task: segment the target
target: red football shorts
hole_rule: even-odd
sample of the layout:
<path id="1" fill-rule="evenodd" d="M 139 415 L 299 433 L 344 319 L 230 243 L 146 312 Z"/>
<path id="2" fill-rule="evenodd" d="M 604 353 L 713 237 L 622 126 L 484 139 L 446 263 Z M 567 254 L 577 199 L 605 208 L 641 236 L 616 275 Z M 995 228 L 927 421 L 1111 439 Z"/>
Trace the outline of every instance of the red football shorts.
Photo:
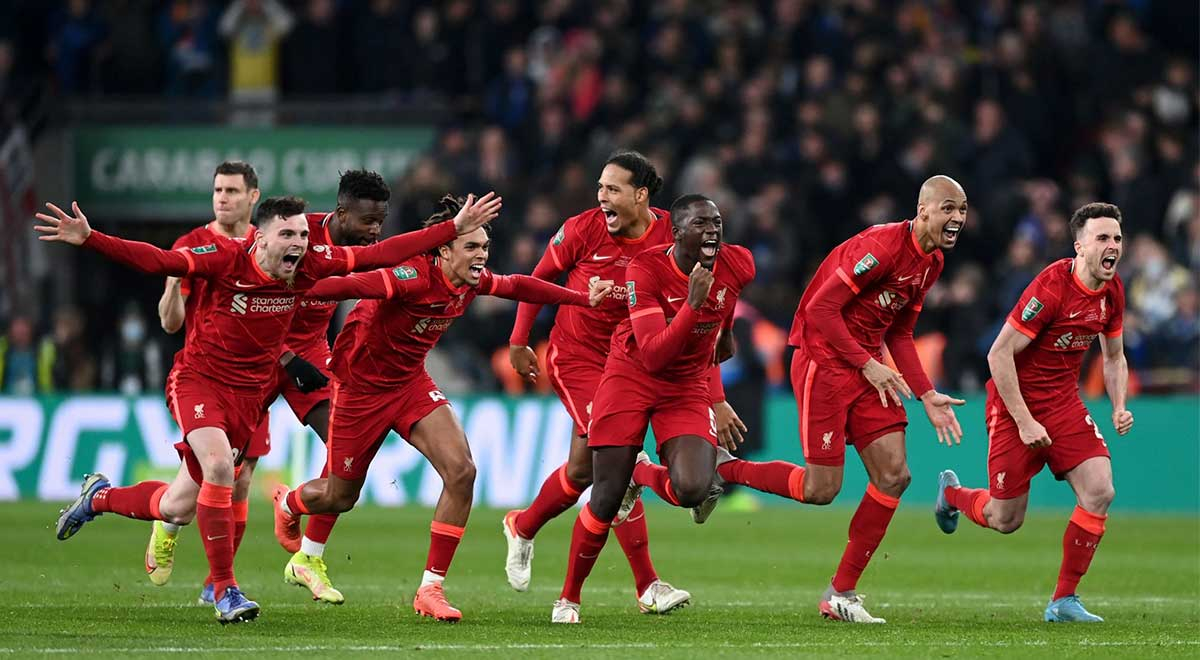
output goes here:
<path id="1" fill-rule="evenodd" d="M 283 396 L 296 417 L 302 424 L 306 423 L 306 418 L 315 406 L 331 399 L 332 387 L 328 384 L 324 387 L 306 393 L 299 390 L 292 379 L 283 367 L 279 366 L 276 372 L 276 381 L 274 391 L 269 397 L 268 401 L 273 401 L 276 396 Z M 302 359 L 306 360 L 318 368 L 332 383 L 333 377 L 328 369 L 329 353 L 326 349 L 324 352 L 314 352 L 310 354 L 298 354 Z"/>
<path id="2" fill-rule="evenodd" d="M 686 435 L 700 436 L 716 446 L 717 441 L 714 417 L 711 408 L 707 377 L 700 377 L 684 382 L 667 381 L 657 378 L 622 360 L 609 358 L 594 399 L 588 437 L 588 447 L 623 446 L 643 446 L 648 427 L 653 429 L 658 449 L 669 439 Z"/>
<path id="3" fill-rule="evenodd" d="M 587 435 L 593 404 L 605 367 L 605 356 L 586 350 L 563 350 L 552 341 L 547 351 L 546 365 L 552 386 L 574 422 L 576 435 Z"/>
<path id="4" fill-rule="evenodd" d="M 234 455 L 235 465 L 240 465 L 244 457 L 249 455 L 252 439 L 262 423 L 267 424 L 262 398 L 258 393 L 236 390 L 193 372 L 173 369 L 168 376 L 166 388 L 167 404 L 185 439 L 174 445 L 196 483 L 201 483 L 203 478 L 200 466 L 186 441 L 187 436 L 196 429 L 208 427 L 220 428 L 225 432 Z M 267 435 L 263 426 L 263 436 Z"/>
<path id="5" fill-rule="evenodd" d="M 987 401 L 987 420 L 989 440 L 988 470 L 990 496 L 999 499 L 1010 499 L 1029 493 L 1031 479 L 1047 464 L 1057 480 L 1063 480 L 1068 472 L 1091 457 L 1110 457 L 1104 438 L 1080 399 L 1076 396 L 1062 408 L 1047 414 L 1032 411 L 1035 419 L 1045 427 L 1052 444 L 1048 447 L 1034 449 L 1028 447 L 1021 441 L 1018 427 L 997 393 L 989 385 Z"/>
<path id="6" fill-rule="evenodd" d="M 797 403 L 800 438 L 806 463 L 827 466 L 843 466 L 847 444 L 854 445 L 859 452 L 878 438 L 908 426 L 904 408 L 891 401 L 886 408 L 881 404 L 878 391 L 861 375 L 860 371 L 848 366 L 830 366 L 812 361 L 801 347 L 794 351 L 791 367 L 791 382 Z"/>
<path id="7" fill-rule="evenodd" d="M 363 479 L 371 462 L 381 446 L 389 430 L 395 430 L 401 437 L 408 438 L 415 424 L 438 408 L 450 403 L 426 372 L 421 371 L 404 387 L 387 392 L 355 390 L 335 382 L 332 390 L 328 460 L 331 474 L 347 480 Z"/>

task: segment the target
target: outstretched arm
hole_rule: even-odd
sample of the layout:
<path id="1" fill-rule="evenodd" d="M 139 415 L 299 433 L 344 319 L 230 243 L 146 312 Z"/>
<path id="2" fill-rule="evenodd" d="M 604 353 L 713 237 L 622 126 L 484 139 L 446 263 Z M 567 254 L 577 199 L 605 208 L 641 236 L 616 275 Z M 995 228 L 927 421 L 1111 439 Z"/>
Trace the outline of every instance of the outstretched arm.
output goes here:
<path id="1" fill-rule="evenodd" d="M 529 302 L 521 302 L 518 306 L 514 326 L 510 336 L 510 346 L 518 346 L 523 347 L 529 345 L 529 336 L 536 318 L 543 307 L 543 303 Z M 565 271 L 556 262 L 549 248 L 543 255 L 531 274 L 533 278 L 549 282 L 555 281 Z"/>
<path id="2" fill-rule="evenodd" d="M 589 292 L 575 291 L 535 277 L 520 275 L 493 275 L 480 283 L 480 293 L 518 301 L 545 304 L 565 304 L 583 306 L 593 304 Z"/>
<path id="3" fill-rule="evenodd" d="M 392 298 L 397 290 L 386 268 L 365 273 L 358 273 L 346 276 L 323 278 L 304 294 L 306 298 L 325 300 L 369 299 Z"/>
<path id="4" fill-rule="evenodd" d="M 52 203 L 45 204 L 54 216 L 38 212 L 35 217 L 47 224 L 35 225 L 35 230 L 41 232 L 39 240 L 64 243 L 91 248 L 111 259 L 147 274 L 181 276 L 191 274 L 194 269 L 193 258 L 186 252 L 164 250 L 150 244 L 116 238 L 91 229 L 84 214 L 76 201 L 71 205 L 76 216 L 71 216 Z"/>

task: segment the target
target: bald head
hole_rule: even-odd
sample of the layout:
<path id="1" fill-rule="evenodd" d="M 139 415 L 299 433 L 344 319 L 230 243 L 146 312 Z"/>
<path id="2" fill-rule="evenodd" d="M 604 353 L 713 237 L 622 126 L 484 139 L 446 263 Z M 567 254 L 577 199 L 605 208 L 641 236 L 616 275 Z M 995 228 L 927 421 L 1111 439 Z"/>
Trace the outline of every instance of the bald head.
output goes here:
<path id="1" fill-rule="evenodd" d="M 922 185 L 919 192 L 918 205 L 935 204 L 947 198 L 965 199 L 966 195 L 962 186 L 951 177 L 943 175 L 936 175 L 926 180 Z"/>

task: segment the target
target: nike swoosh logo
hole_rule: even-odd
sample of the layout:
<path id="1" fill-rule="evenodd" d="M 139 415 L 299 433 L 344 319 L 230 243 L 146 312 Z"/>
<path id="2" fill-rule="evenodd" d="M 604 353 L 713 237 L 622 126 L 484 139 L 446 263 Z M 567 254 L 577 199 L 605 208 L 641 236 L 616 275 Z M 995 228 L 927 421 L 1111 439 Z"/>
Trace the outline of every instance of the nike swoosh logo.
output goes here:
<path id="1" fill-rule="evenodd" d="M 685 299 L 685 297 L 668 297 L 667 300 L 669 303 L 673 303 L 679 301 L 681 301 Z"/>
<path id="2" fill-rule="evenodd" d="M 234 285 L 240 288 L 252 288 L 257 285 L 252 283 L 250 284 L 246 284 L 239 281 L 241 280 L 237 280 Z"/>
<path id="3" fill-rule="evenodd" d="M 428 305 L 431 308 L 444 308 L 446 305 L 446 303 L 432 303 Z"/>
<path id="4" fill-rule="evenodd" d="M 219 540 L 219 539 L 228 538 L 227 535 L 223 535 L 219 536 L 206 536 L 206 539 L 210 541 Z"/>
<path id="5" fill-rule="evenodd" d="M 1072 319 L 1079 315 L 1082 312 L 1077 312 L 1079 311 L 1071 313 L 1068 316 L 1068 318 L 1072 318 Z"/>
<path id="6" fill-rule="evenodd" d="M 597 261 L 610 259 L 614 258 L 614 255 L 605 256 L 595 253 L 592 258 Z"/>
<path id="7" fill-rule="evenodd" d="M 909 275 L 909 276 L 902 277 L 898 277 L 898 282 L 904 282 L 914 277 L 913 275 Z"/>

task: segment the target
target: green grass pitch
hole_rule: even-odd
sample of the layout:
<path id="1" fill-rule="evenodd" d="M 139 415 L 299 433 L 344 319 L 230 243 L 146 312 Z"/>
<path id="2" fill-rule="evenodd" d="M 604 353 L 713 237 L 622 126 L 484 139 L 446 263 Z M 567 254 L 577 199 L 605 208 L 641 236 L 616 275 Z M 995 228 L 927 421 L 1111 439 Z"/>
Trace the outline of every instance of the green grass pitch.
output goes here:
<path id="1" fill-rule="evenodd" d="M 1200 652 L 1200 518 L 1113 514 L 1095 562 L 1080 588 L 1086 605 L 1109 621 L 1096 625 L 1042 624 L 1041 613 L 1055 582 L 1067 510 L 1035 512 L 1019 532 L 1007 537 L 964 523 L 955 536 L 941 535 L 924 507 L 903 507 L 860 586 L 871 612 L 889 619 L 886 626 L 854 626 L 823 621 L 815 603 L 839 558 L 851 509 L 774 506 L 752 514 L 717 511 L 705 526 L 693 525 L 685 512 L 663 506 L 648 506 L 652 551 L 661 577 L 693 593 L 693 606 L 663 617 L 638 614 L 628 567 L 615 539 L 610 540 L 584 592 L 581 626 L 550 625 L 550 609 L 560 590 L 573 511 L 548 524 L 538 539 L 530 592 L 514 593 L 504 579 L 500 510 L 475 510 L 447 582 L 448 597 L 465 612 L 463 622 L 451 626 L 415 616 L 410 606 L 428 544 L 429 510 L 364 508 L 342 517 L 326 554 L 334 582 L 348 597 L 341 608 L 312 603 L 305 590 L 283 584 L 281 571 L 288 557 L 272 538 L 269 504 L 256 499 L 236 569 L 243 589 L 263 606 L 262 616 L 253 623 L 223 627 L 214 622 L 212 608 L 193 605 L 206 567 L 194 526 L 182 532 L 176 571 L 167 587 L 152 587 L 141 566 L 149 525 L 106 514 L 65 543 L 52 537 L 57 505 L 24 503 L 0 505 L 3 534 L 0 568 L 0 657 L 41 657 L 74 654 L 115 657 L 248 653 L 255 657 L 324 657 L 354 654 L 435 657 L 626 657 L 797 656 L 954 657 L 1010 656 L 1067 657 L 1193 657 Z"/>

